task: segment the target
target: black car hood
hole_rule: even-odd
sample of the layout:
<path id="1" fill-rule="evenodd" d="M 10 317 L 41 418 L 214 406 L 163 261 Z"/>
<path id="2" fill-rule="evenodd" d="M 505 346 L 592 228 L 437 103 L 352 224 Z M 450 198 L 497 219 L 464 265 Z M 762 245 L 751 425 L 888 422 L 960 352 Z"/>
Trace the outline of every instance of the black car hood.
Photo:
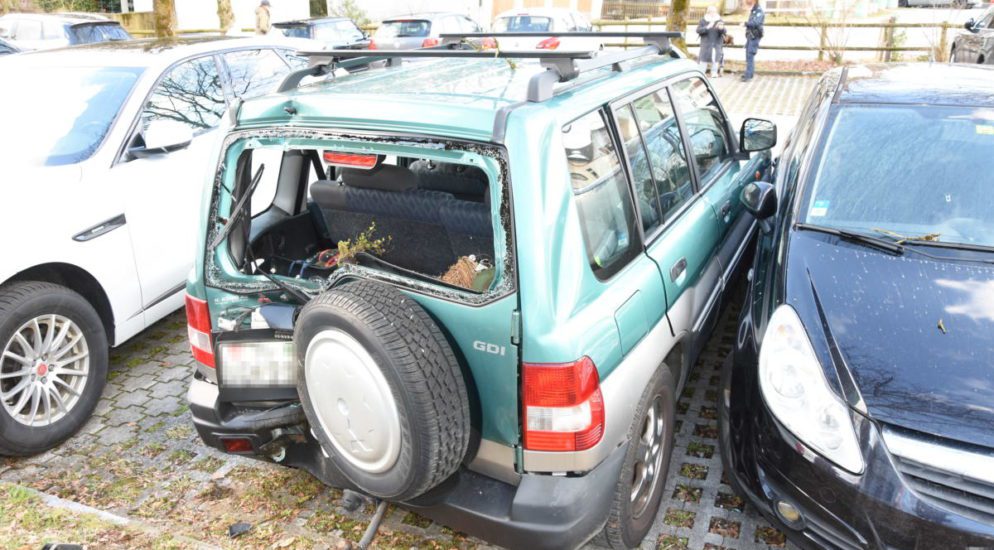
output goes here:
<path id="1" fill-rule="evenodd" d="M 829 338 L 833 338 L 863 398 L 871 419 L 964 442 L 994 447 L 994 265 L 972 262 L 935 260 L 908 250 L 902 257 L 808 231 L 793 233 L 788 255 L 792 280 L 797 284 L 788 293 L 805 293 L 820 304 Z M 929 248 L 929 253 L 950 253 Z"/>

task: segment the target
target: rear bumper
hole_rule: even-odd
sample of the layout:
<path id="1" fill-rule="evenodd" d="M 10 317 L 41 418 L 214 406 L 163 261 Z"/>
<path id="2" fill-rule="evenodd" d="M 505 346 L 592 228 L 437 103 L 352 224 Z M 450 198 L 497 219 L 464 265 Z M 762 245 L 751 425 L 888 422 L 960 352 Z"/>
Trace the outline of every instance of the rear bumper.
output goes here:
<path id="1" fill-rule="evenodd" d="M 464 467 L 438 487 L 414 500 L 398 504 L 449 527 L 505 547 L 513 548 L 558 549 L 579 547 L 602 529 L 607 517 L 627 447 L 627 443 L 613 450 L 604 461 L 585 475 L 576 477 L 524 474 L 516 486 L 489 477 Z M 357 489 L 322 454 L 321 449 L 309 433 L 301 407 L 296 403 L 275 403 L 265 409 L 233 406 L 219 401 L 217 386 L 197 376 L 192 382 L 187 396 L 197 432 L 206 444 L 224 451 L 224 439 L 234 437 L 250 439 L 254 452 L 244 454 L 257 457 L 282 456 L 281 464 L 304 469 L 330 486 Z"/>

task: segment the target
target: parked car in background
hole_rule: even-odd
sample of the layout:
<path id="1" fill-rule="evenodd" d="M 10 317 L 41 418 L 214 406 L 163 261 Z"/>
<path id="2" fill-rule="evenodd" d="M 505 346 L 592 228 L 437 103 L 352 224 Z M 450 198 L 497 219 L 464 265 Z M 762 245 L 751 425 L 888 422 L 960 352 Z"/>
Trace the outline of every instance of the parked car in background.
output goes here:
<path id="1" fill-rule="evenodd" d="M 0 16 L 0 38 L 6 39 L 22 50 L 37 50 L 58 48 L 67 46 L 132 39 L 130 35 L 118 22 L 96 14 L 76 13 L 52 14 L 12 13 Z"/>
<path id="2" fill-rule="evenodd" d="M 990 7 L 979 20 L 971 18 L 963 25 L 968 33 L 961 33 L 954 38 L 949 60 L 955 63 L 965 63 L 994 64 L 994 7 Z"/>
<path id="3" fill-rule="evenodd" d="M 937 8 L 941 7 L 964 8 L 975 8 L 986 0 L 898 0 L 898 7 L 914 7 Z"/>
<path id="4" fill-rule="evenodd" d="M 499 33 L 534 33 L 548 32 L 552 33 L 589 32 L 593 30 L 591 22 L 582 13 L 564 8 L 526 8 L 505 11 L 496 17 L 493 24 L 493 31 Z M 537 49 L 588 50 L 599 49 L 603 44 L 598 38 L 560 37 L 538 37 L 504 38 L 499 41 L 499 48 L 516 50 L 527 49 Z"/>
<path id="5" fill-rule="evenodd" d="M 288 37 L 314 40 L 323 43 L 327 49 L 342 48 L 363 49 L 369 46 L 369 40 L 365 32 L 358 27 L 355 22 L 348 18 L 342 17 L 322 17 L 312 19 L 289 21 L 274 23 L 273 27 Z"/>
<path id="6" fill-rule="evenodd" d="M 0 39 L 0 56 L 7 55 L 20 52 L 20 49 L 15 46 L 11 43 L 1 38 Z"/>
<path id="7" fill-rule="evenodd" d="M 437 46 L 441 44 L 440 35 L 448 33 L 476 33 L 482 31 L 482 27 L 470 18 L 462 14 L 453 12 L 433 12 L 388 19 L 382 21 L 373 36 L 369 47 L 381 49 L 412 49 Z"/>
<path id="8" fill-rule="evenodd" d="M 89 45 L 61 50 L 18 54 L 0 59 L 4 100 L 0 105 L 0 149 L 3 153 L 4 184 L 0 192 L 0 308 L 0 455 L 28 455 L 49 449 L 73 434 L 87 419 L 99 399 L 107 374 L 108 345 L 116 346 L 182 305 L 184 282 L 192 264 L 201 194 L 211 171 L 218 127 L 229 104 L 273 91 L 291 69 L 287 57 L 297 49 L 284 38 L 202 39 L 145 40 Z"/>
<path id="9" fill-rule="evenodd" d="M 213 448 L 305 469 L 326 483 L 400 503 L 444 524 L 509 548 L 574 548 L 600 532 L 612 547 L 635 548 L 654 524 L 673 447 L 676 400 L 752 247 L 755 224 L 738 199 L 742 187 L 768 169 L 776 132 L 773 123 L 751 119 L 736 133 L 700 68 L 668 48 L 647 46 L 583 63 L 594 76 L 545 68 L 552 63 L 516 58 L 517 51 L 481 52 L 484 59 L 457 58 L 475 52 L 436 50 L 437 59 L 376 68 L 244 103 L 217 157 L 216 180 L 204 203 L 196 266 L 186 288 L 189 335 L 197 367 L 188 394 L 193 421 L 203 441 Z"/>
<path id="10" fill-rule="evenodd" d="M 733 486 L 791 539 L 804 548 L 994 548 L 994 386 L 994 212 L 991 195 L 994 152 L 994 68 L 937 64 L 852 66 L 830 72 L 817 84 L 777 164 L 775 184 L 755 183 L 744 189 L 743 202 L 763 222 L 733 356 L 725 367 L 719 403 L 721 455 Z"/>

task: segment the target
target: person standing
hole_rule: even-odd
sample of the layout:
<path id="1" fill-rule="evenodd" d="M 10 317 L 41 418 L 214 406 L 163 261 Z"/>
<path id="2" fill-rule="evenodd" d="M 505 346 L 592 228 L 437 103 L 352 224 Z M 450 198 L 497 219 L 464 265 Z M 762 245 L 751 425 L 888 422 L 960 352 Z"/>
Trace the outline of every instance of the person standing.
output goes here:
<path id="1" fill-rule="evenodd" d="M 746 68 L 741 80 L 748 81 L 753 78 L 755 69 L 755 57 L 758 52 L 760 40 L 762 39 L 764 33 L 765 13 L 758 0 L 745 0 L 745 5 L 750 7 L 750 12 L 747 21 L 743 24 L 746 28 Z"/>
<path id="2" fill-rule="evenodd" d="M 270 5 L 270 0 L 261 0 L 259 7 L 255 10 L 256 22 L 255 30 L 256 34 L 263 35 L 268 34 L 271 28 Z"/>
<path id="3" fill-rule="evenodd" d="M 723 54 L 724 37 L 726 33 L 725 25 L 720 16 L 716 7 L 712 5 L 708 7 L 697 28 L 697 33 L 700 38 L 700 45 L 699 62 L 706 73 L 710 64 L 711 78 L 718 77 Z"/>

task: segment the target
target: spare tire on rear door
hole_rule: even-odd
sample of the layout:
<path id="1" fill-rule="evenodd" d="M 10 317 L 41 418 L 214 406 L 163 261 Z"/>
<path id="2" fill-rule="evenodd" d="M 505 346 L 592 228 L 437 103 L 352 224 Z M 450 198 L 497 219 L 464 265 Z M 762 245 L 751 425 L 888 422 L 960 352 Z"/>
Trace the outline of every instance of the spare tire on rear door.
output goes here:
<path id="1" fill-rule="evenodd" d="M 362 491 L 383 499 L 404 500 L 414 498 L 438 485 L 457 470 L 467 451 L 470 432 L 470 418 L 467 389 L 457 360 L 444 335 L 420 305 L 389 285 L 368 281 L 358 281 L 339 286 L 318 296 L 303 308 L 296 323 L 294 339 L 298 360 L 298 391 L 313 434 L 334 464 Z"/>

